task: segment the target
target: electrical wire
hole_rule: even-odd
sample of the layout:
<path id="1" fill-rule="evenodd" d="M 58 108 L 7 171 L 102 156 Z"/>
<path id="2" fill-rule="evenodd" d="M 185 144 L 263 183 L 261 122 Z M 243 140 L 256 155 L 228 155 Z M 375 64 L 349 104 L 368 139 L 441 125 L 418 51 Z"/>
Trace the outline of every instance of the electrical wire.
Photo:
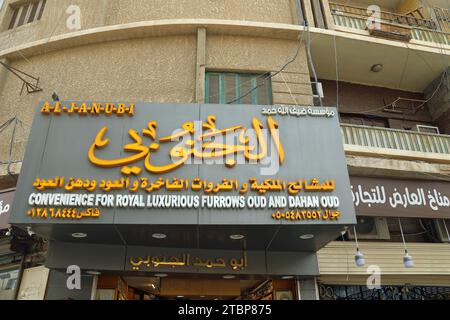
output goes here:
<path id="1" fill-rule="evenodd" d="M 309 27 L 307 24 L 307 47 L 306 49 L 307 53 L 308 61 L 310 65 L 316 85 L 318 82 L 317 74 L 316 72 L 312 57 L 311 52 L 311 37 Z M 321 95 L 319 94 L 318 96 L 320 105 L 322 108 L 323 104 L 323 103 Z"/>
<path id="2" fill-rule="evenodd" d="M 55 24 L 55 26 L 50 35 L 47 39 L 44 45 L 44 55 L 48 54 L 47 53 L 47 46 L 50 41 L 54 35 L 62 19 L 65 15 L 65 11 L 64 10 L 57 20 Z M 16 48 L 16 50 L 23 59 L 32 67 L 33 67 L 33 63 L 28 59 L 22 51 L 22 50 Z M 15 36 L 17 32 L 17 28 L 12 29 L 14 30 L 10 35 L 9 40 L 9 44 L 10 46 L 13 41 L 14 37 Z M 45 81 L 43 81 L 38 77 L 40 81 L 40 82 L 45 84 Z"/>
<path id="3" fill-rule="evenodd" d="M 291 90 L 290 87 L 287 82 L 283 75 L 283 73 L 280 74 L 280 75 L 289 92 L 290 95 L 295 105 L 298 105 L 298 103 Z"/>
<path id="4" fill-rule="evenodd" d="M 405 239 L 402 226 L 400 218 L 398 218 L 399 226 L 400 226 L 400 230 L 401 234 L 404 247 L 405 253 L 409 253 L 408 252 Z"/>
<path id="5" fill-rule="evenodd" d="M 334 31 L 333 36 L 334 47 L 335 63 L 336 82 L 336 107 L 338 111 L 339 109 L 339 89 L 340 91 L 339 82 L 339 71 L 338 58 L 337 47 L 336 34 Z"/>
<path id="6" fill-rule="evenodd" d="M 244 98 L 253 92 L 260 87 L 264 85 L 265 85 L 266 81 L 274 77 L 282 72 L 292 63 L 297 59 L 299 53 L 302 46 L 304 33 L 305 33 L 305 26 L 307 30 L 309 30 L 308 25 L 305 21 L 304 25 L 304 29 L 301 33 L 301 36 L 295 53 L 293 57 L 289 60 L 277 71 L 268 75 L 264 80 L 264 81 L 254 87 L 244 94 L 226 103 L 227 104 L 232 104 Z"/>
<path id="7" fill-rule="evenodd" d="M 445 219 L 442 219 L 442 222 L 444 226 L 447 236 L 447 239 L 450 244 L 450 236 L 449 231 L 447 227 Z"/>
<path id="8" fill-rule="evenodd" d="M 347 266 L 346 273 L 346 279 L 347 283 L 349 281 L 350 273 L 349 256 L 349 254 L 347 246 L 345 244 L 346 240 L 345 239 L 344 234 L 341 234 L 342 239 L 344 246 L 345 253 L 346 259 L 346 268 Z M 356 236 L 356 233 L 355 234 Z"/>
<path id="9" fill-rule="evenodd" d="M 401 89 L 401 86 L 403 83 L 404 78 L 409 61 L 410 53 L 411 50 L 407 43 L 405 43 L 407 48 L 407 53 L 405 61 L 401 75 L 398 87 L 398 89 Z"/>
<path id="10" fill-rule="evenodd" d="M 421 104 L 418 108 L 421 108 L 432 99 L 433 99 L 441 87 L 447 75 L 447 70 L 444 70 L 441 77 L 441 81 L 440 82 L 431 96 Z M 391 103 L 381 107 L 379 107 L 372 109 L 354 112 L 346 112 L 349 113 L 360 114 L 369 113 L 377 111 L 380 111 L 392 105 L 393 102 Z M 400 98 L 399 96 L 394 102 L 399 100 Z"/>

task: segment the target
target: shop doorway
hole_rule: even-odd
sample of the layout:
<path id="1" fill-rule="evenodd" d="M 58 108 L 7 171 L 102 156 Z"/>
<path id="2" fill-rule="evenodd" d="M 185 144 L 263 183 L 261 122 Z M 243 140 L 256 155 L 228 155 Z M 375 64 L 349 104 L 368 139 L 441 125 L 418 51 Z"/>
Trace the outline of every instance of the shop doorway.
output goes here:
<path id="1" fill-rule="evenodd" d="M 159 277 L 111 276 L 99 276 L 97 283 L 97 288 L 96 299 L 99 300 L 291 300 L 298 299 L 296 292 L 296 285 L 294 279 L 237 279 L 174 277 L 163 275 Z"/>

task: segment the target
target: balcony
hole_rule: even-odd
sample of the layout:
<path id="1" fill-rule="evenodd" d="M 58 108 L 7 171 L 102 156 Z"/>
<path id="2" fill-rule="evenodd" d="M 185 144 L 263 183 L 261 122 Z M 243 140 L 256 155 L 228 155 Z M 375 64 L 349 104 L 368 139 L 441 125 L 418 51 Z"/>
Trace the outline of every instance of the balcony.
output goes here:
<path id="1" fill-rule="evenodd" d="M 367 13 L 367 8 L 340 4 L 330 2 L 330 8 L 335 26 L 365 31 L 368 30 L 370 35 L 396 40 L 405 41 L 416 40 L 441 45 L 446 45 L 450 46 L 450 15 L 449 10 L 440 8 L 433 8 L 436 16 L 436 22 L 430 19 L 423 18 L 420 14 L 414 15 L 402 15 L 389 12 L 381 11 L 380 16 L 381 30 L 369 30 L 366 23 L 372 14 Z"/>
<path id="2" fill-rule="evenodd" d="M 385 157 L 410 160 L 421 160 L 429 162 L 442 163 L 450 163 L 450 136 L 446 135 L 418 132 L 414 131 L 391 129 L 387 128 L 345 124 L 341 124 L 341 130 L 343 138 L 344 147 L 346 154 L 350 154 L 377 157 Z"/>

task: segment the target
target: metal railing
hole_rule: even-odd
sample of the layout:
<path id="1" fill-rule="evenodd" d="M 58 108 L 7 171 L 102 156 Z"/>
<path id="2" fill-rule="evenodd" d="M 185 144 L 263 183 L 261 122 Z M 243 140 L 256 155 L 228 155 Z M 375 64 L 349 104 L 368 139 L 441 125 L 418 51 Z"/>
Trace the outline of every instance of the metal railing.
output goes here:
<path id="1" fill-rule="evenodd" d="M 440 26 L 440 29 L 445 32 L 450 32 L 450 9 L 449 9 L 434 7 L 434 12 L 437 21 Z"/>
<path id="2" fill-rule="evenodd" d="M 433 20 L 421 18 L 410 15 L 404 15 L 391 12 L 380 11 L 380 18 L 381 22 L 413 27 L 425 28 L 433 30 L 437 29 L 436 23 Z M 330 7 L 332 14 L 338 14 L 360 18 L 366 20 L 373 15 L 366 8 L 357 6 L 349 5 L 345 5 L 331 2 Z"/>
<path id="3" fill-rule="evenodd" d="M 382 19 L 383 22 L 409 28 L 411 31 L 411 39 L 445 45 L 450 45 L 450 33 L 437 30 L 436 26 L 433 21 L 411 17 L 406 17 L 409 18 L 405 20 L 397 19 Z M 335 4 L 330 4 L 331 11 L 335 25 L 360 30 L 367 30 L 367 23 L 369 15 L 357 14 L 354 13 L 355 10 L 359 12 L 358 10 L 348 6 Z M 427 23 L 424 21 L 429 21 L 432 23 Z M 391 15 L 398 16 L 395 13 Z M 341 9 L 346 8 L 348 9 Z"/>
<path id="4" fill-rule="evenodd" d="M 435 134 L 412 131 L 392 129 L 388 128 L 357 125 L 345 124 L 341 124 L 341 129 L 344 145 L 354 145 L 368 147 L 391 149 L 429 153 L 450 154 L 450 135 L 445 135 Z"/>

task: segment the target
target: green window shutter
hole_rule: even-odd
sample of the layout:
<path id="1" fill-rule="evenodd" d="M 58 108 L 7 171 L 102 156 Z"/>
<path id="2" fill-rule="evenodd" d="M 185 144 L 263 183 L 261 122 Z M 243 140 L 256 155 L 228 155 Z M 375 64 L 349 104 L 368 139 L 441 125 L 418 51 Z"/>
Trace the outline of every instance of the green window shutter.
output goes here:
<path id="1" fill-rule="evenodd" d="M 206 72 L 205 95 L 205 102 L 213 104 L 226 104 L 230 103 L 235 104 L 264 105 L 268 105 L 272 104 L 272 93 L 271 82 L 268 78 L 269 74 L 232 73 L 230 72 Z"/>

